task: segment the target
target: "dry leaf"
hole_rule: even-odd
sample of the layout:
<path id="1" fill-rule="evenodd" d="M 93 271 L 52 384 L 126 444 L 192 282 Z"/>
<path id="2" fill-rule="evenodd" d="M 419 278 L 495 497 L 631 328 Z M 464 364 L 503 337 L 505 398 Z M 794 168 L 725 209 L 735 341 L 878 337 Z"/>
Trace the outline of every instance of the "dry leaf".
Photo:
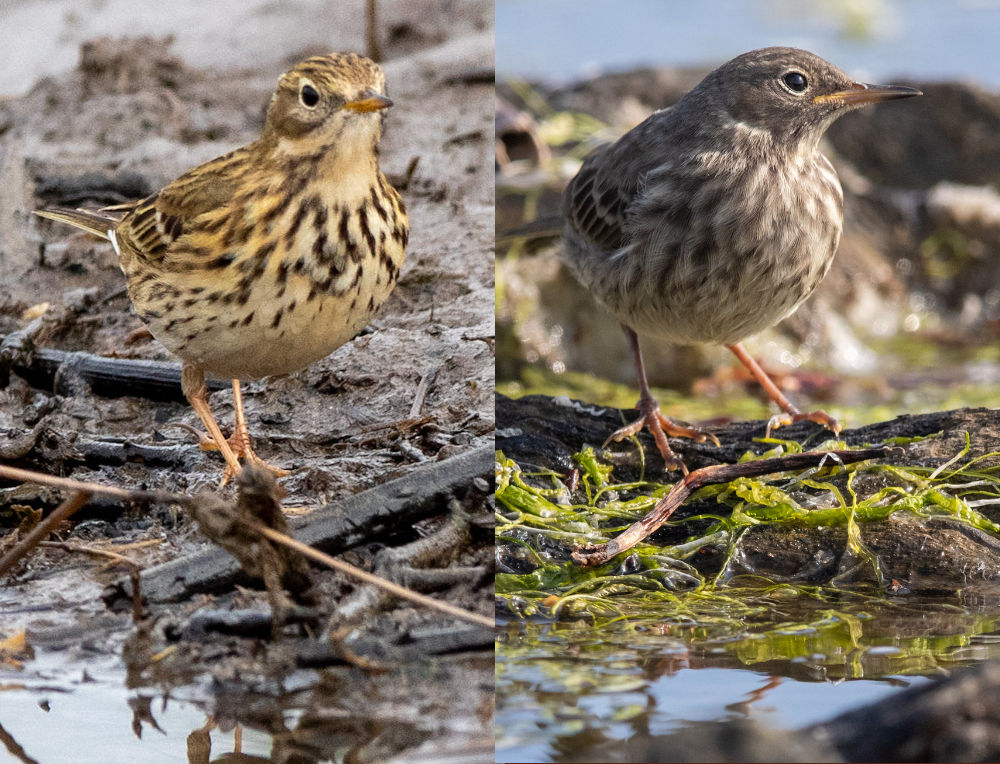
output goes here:
<path id="1" fill-rule="evenodd" d="M 22 314 L 21 318 L 24 320 L 32 320 L 45 314 L 48 310 L 50 306 L 50 302 L 43 302 L 34 305 L 26 309 Z"/>

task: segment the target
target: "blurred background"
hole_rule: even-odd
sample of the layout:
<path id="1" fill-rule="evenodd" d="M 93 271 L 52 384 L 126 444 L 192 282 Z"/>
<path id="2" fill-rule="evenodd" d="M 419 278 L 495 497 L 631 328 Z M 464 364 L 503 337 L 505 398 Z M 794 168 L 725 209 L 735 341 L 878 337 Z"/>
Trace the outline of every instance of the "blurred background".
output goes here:
<path id="1" fill-rule="evenodd" d="M 103 36 L 173 35 L 172 50 L 190 64 L 200 68 L 246 66 L 282 68 L 289 51 L 319 46 L 324 49 L 357 48 L 357 41 L 366 39 L 364 0 L 352 0 L 337 18 L 337 24 L 328 23 L 334 4 L 307 0 L 276 3 L 271 0 L 214 0 L 210 3 L 193 0 L 175 0 L 165 3 L 137 3 L 127 0 L 0 0 L 0 48 L 3 52 L 3 65 L 0 69 L 0 95 L 18 95 L 27 91 L 41 77 L 67 72 L 77 66 L 79 43 Z"/>
<path id="2" fill-rule="evenodd" d="M 583 5 L 572 0 L 496 0 L 497 73 L 501 78 L 513 75 L 563 82 L 641 66 L 694 66 L 723 61 L 751 48 L 780 44 L 810 49 L 856 74 L 868 73 L 875 78 L 903 74 L 913 77 L 970 79 L 986 85 L 1000 85 L 1000 67 L 997 63 L 996 32 L 1000 25 L 1000 4 L 994 0 L 958 0 L 945 5 L 935 0 L 818 0 L 809 4 L 788 0 L 714 0 L 702 3 L 674 3 L 657 0 L 589 0 Z"/>
<path id="3" fill-rule="evenodd" d="M 498 152 L 498 389 L 514 397 L 531 392 L 564 393 L 600 404 L 632 407 L 636 398 L 634 372 L 618 327 L 576 284 L 554 255 L 558 240 L 504 237 L 502 233 L 558 209 L 560 191 L 593 147 L 618 137 L 658 108 L 670 105 L 717 65 L 744 51 L 772 45 L 792 45 L 816 52 L 861 81 L 917 85 L 926 92 L 923 98 L 866 109 L 841 119 L 829 132 L 823 148 L 838 169 L 845 192 L 845 232 L 833 271 L 797 315 L 746 344 L 801 407 L 825 406 L 852 426 L 906 413 L 1000 402 L 1000 272 L 1000 195 L 1000 62 L 995 43 L 1000 33 L 1000 1 L 970 0 L 945 5 L 929 0 L 834 0 L 805 4 L 782 0 L 720 0 L 700 4 L 630 0 L 575 3 L 570 0 L 497 0 Z M 764 417 L 769 410 L 755 386 L 722 348 L 676 348 L 645 340 L 643 352 L 667 414 L 694 421 L 725 417 Z"/>

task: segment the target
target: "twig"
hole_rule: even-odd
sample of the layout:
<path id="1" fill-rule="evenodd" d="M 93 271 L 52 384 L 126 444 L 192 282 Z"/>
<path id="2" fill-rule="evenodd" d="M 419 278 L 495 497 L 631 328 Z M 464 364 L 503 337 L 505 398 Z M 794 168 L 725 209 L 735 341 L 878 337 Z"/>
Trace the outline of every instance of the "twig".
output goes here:
<path id="1" fill-rule="evenodd" d="M 41 484 L 72 491 L 109 496 L 131 502 L 160 503 L 189 503 L 193 498 L 182 494 L 159 491 L 132 490 L 55 476 L 0 464 L 0 478 L 15 481 Z"/>
<path id="2" fill-rule="evenodd" d="M 400 477 L 365 490 L 314 511 L 306 518 L 289 520 L 296 539 L 335 555 L 431 516 L 441 515 L 442 505 L 453 495 L 470 489 L 476 477 L 491 475 L 494 462 L 493 444 L 488 444 L 440 461 L 430 462 L 413 467 Z M 225 551 L 214 547 L 171 560 L 143 572 L 143 591 L 148 600 L 155 603 L 183 601 L 195 593 L 224 591 L 240 580 L 240 568 L 235 559 Z"/>
<path id="3" fill-rule="evenodd" d="M 365 582 L 378 587 L 400 598 L 409 600 L 466 621 L 491 628 L 495 625 L 494 620 L 418 593 L 371 574 L 345 562 L 332 557 L 290 537 L 275 531 L 259 523 L 245 521 L 248 526 L 267 538 L 295 550 L 313 560 Z"/>
<path id="4" fill-rule="evenodd" d="M 26 535 L 24 539 L 17 544 L 5 555 L 0 560 L 0 577 L 9 570 L 23 557 L 31 551 L 51 533 L 57 526 L 84 506 L 90 498 L 91 493 L 85 490 L 76 492 L 60 504 L 53 512 Z"/>
<path id="5" fill-rule="evenodd" d="M 27 753 L 7 731 L 0 724 L 0 741 L 11 755 L 24 764 L 39 764 L 37 760 L 28 755 Z"/>
<path id="6" fill-rule="evenodd" d="M 407 191 L 419 164 L 420 159 L 420 155 L 413 155 L 409 161 L 406 169 L 402 174 L 390 173 L 389 176 L 393 186 L 400 191 Z"/>
<path id="7" fill-rule="evenodd" d="M 414 395 L 414 399 L 409 414 L 409 418 L 414 419 L 419 417 L 421 412 L 426 395 L 437 374 L 437 369 L 431 369 L 423 374 L 419 382 Z"/>
<path id="8" fill-rule="evenodd" d="M 86 545 L 69 542 L 51 541 L 42 541 L 38 546 L 45 548 L 59 549 L 67 552 L 88 554 L 93 556 L 106 558 L 110 561 L 132 567 L 140 567 L 137 562 L 126 556 L 114 551 Z"/>
<path id="9" fill-rule="evenodd" d="M 377 0 L 367 0 L 367 22 L 366 35 L 367 41 L 368 57 L 377 62 L 382 61 L 382 52 L 378 40 L 377 15 Z"/>
<path id="10" fill-rule="evenodd" d="M 673 486 L 669 493 L 655 505 L 650 512 L 608 543 L 599 545 L 580 545 L 573 547 L 572 560 L 580 566 L 594 566 L 604 563 L 640 542 L 660 527 L 683 502 L 696 490 L 707 485 L 728 482 L 740 477 L 754 477 L 780 472 L 817 466 L 829 458 L 837 458 L 843 465 L 886 456 L 897 449 L 888 446 L 865 449 L 811 452 L 733 464 L 714 465 L 693 471 Z"/>

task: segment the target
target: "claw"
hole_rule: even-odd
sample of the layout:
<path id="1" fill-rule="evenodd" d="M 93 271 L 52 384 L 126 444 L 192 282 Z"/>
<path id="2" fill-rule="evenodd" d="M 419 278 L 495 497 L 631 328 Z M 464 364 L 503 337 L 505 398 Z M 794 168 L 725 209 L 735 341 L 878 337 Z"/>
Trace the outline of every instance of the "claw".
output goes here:
<path id="1" fill-rule="evenodd" d="M 251 446 L 249 432 L 238 427 L 235 433 L 226 441 L 236 457 L 244 462 L 270 471 L 278 477 L 282 477 L 292 474 L 287 470 L 271 465 L 256 455 Z M 204 451 L 221 450 L 214 440 L 208 434 L 203 434 L 199 441 L 199 448 Z M 219 487 L 225 486 L 237 474 L 227 462 Z"/>
<path id="2" fill-rule="evenodd" d="M 717 446 L 721 445 L 716 436 L 700 429 L 676 423 L 661 413 L 658 403 L 650 392 L 646 376 L 638 338 L 634 330 L 624 324 L 622 327 L 633 354 L 639 384 L 640 396 L 637 406 L 640 413 L 639 418 L 612 433 L 602 446 L 606 448 L 612 441 L 619 441 L 635 435 L 645 427 L 651 431 L 667 470 L 679 470 L 686 476 L 688 471 L 683 461 L 672 450 L 667 439 L 667 434 L 676 437 L 687 437 L 699 442 L 710 440 Z"/>
<path id="3" fill-rule="evenodd" d="M 841 423 L 835 418 L 820 410 L 813 412 L 806 412 L 784 413 L 772 416 L 768 421 L 765 437 L 770 437 L 772 430 L 802 421 L 810 421 L 819 424 L 832 432 L 835 436 L 839 434 L 842 428 Z"/>
<path id="4" fill-rule="evenodd" d="M 739 343 L 727 346 L 744 365 L 763 388 L 770 398 L 785 412 L 774 416 L 769 419 L 766 430 L 766 437 L 770 437 L 771 430 L 801 421 L 812 421 L 823 426 L 832 431 L 835 435 L 839 435 L 842 425 L 833 417 L 822 411 L 804 413 L 799 411 L 780 390 L 767 373 Z"/>
<path id="5" fill-rule="evenodd" d="M 655 399 L 640 399 L 637 405 L 641 417 L 611 433 L 601 448 L 605 448 L 612 442 L 618 442 L 635 435 L 644 428 L 648 428 L 653 437 L 667 470 L 678 470 L 687 475 L 688 470 L 682 459 L 672 450 L 667 439 L 668 434 L 672 437 L 686 437 L 700 443 L 710 439 L 716 446 L 721 445 L 715 435 L 701 429 L 679 424 L 662 414 Z"/>

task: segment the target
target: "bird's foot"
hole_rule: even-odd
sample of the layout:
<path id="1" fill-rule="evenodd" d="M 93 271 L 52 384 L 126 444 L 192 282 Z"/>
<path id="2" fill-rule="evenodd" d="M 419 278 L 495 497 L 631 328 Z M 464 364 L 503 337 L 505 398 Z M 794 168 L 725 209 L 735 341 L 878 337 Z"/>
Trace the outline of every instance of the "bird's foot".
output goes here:
<path id="1" fill-rule="evenodd" d="M 283 477 L 289 475 L 289 471 L 269 464 L 259 457 L 252 449 L 250 436 L 248 431 L 238 427 L 235 432 L 226 441 L 238 459 L 255 467 L 268 470 L 278 477 Z M 199 447 L 204 451 L 220 450 L 219 446 L 209 434 L 202 434 L 199 441 Z M 236 471 L 227 463 L 220 483 L 220 487 L 224 486 L 236 475 Z"/>
<path id="2" fill-rule="evenodd" d="M 836 436 L 840 433 L 842 426 L 838 420 L 822 410 L 811 412 L 785 412 L 773 416 L 769 419 L 766 430 L 765 437 L 770 437 L 772 430 L 802 421 L 810 421 L 819 424 L 829 430 Z"/>
<path id="3" fill-rule="evenodd" d="M 618 442 L 635 435 L 645 427 L 649 429 L 665 464 L 666 470 L 679 470 L 687 475 L 688 471 L 682 459 L 671 449 L 666 435 L 673 437 L 686 437 L 698 442 L 712 441 L 716 446 L 720 445 L 716 436 L 704 430 L 677 423 L 662 414 L 655 399 L 640 399 L 637 406 L 640 412 L 640 417 L 612 433 L 603 444 L 602 448 L 606 448 L 611 442 Z"/>

